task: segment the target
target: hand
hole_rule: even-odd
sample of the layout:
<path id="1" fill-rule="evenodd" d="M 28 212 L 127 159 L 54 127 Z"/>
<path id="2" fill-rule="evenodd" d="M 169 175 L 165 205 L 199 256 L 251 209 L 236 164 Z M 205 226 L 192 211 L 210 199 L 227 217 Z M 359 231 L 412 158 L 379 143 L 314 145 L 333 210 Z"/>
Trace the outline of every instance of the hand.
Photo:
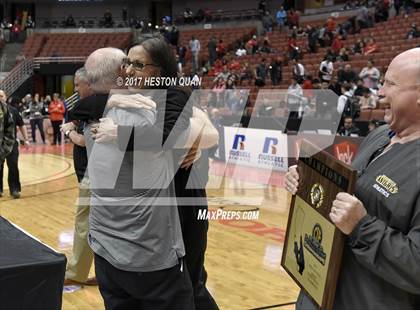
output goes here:
<path id="1" fill-rule="evenodd" d="M 30 144 L 31 143 L 27 140 L 24 141 L 24 146 L 26 150 L 29 149 Z"/>
<path id="2" fill-rule="evenodd" d="M 183 169 L 187 169 L 196 161 L 201 157 L 201 151 L 198 147 L 201 139 L 200 135 L 193 144 L 188 152 L 180 159 L 179 163 Z"/>
<path id="3" fill-rule="evenodd" d="M 344 192 L 342 192 L 337 194 L 336 198 L 333 202 L 333 206 L 329 215 L 331 220 L 336 226 L 339 230 L 343 232 L 344 234 L 349 235 L 362 218 L 368 214 L 362 202 L 354 196 Z"/>
<path id="4" fill-rule="evenodd" d="M 297 169 L 297 165 L 293 165 L 295 166 L 291 166 L 286 174 L 285 179 L 285 185 L 286 190 L 290 192 L 293 195 L 295 195 L 298 189 L 299 181 L 299 175 Z"/>
<path id="5" fill-rule="evenodd" d="M 74 123 L 72 122 L 67 122 L 69 123 L 64 123 L 66 124 L 61 125 L 61 132 L 65 133 L 66 132 L 70 130 L 71 132 L 71 130 L 75 130 L 76 128 Z"/>
<path id="6" fill-rule="evenodd" d="M 92 138 L 98 143 L 115 142 L 117 139 L 118 130 L 118 126 L 114 123 L 112 119 L 108 118 L 101 118 L 99 123 L 92 125 L 91 128 Z"/>

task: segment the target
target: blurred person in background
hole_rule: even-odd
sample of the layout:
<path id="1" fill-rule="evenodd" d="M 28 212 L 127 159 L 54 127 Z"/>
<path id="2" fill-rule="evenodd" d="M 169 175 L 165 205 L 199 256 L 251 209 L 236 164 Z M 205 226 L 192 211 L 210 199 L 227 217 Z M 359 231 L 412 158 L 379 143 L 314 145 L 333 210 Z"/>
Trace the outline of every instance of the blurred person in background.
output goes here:
<path id="1" fill-rule="evenodd" d="M 65 112 L 65 108 L 64 103 L 60 100 L 59 95 L 58 93 L 54 93 L 52 102 L 50 104 L 48 109 L 49 115 L 50 120 L 53 128 L 53 140 L 52 145 L 61 144 L 62 139 L 61 135 L 60 126 L 63 122 Z"/>
<path id="2" fill-rule="evenodd" d="M 37 127 L 39 131 L 41 136 L 42 141 L 45 145 L 45 135 L 43 125 L 43 103 L 38 101 L 32 100 L 32 96 L 28 93 L 25 97 L 25 102 L 27 106 L 29 109 L 29 116 L 31 129 L 32 141 L 34 143 L 36 143 L 36 129 Z"/>

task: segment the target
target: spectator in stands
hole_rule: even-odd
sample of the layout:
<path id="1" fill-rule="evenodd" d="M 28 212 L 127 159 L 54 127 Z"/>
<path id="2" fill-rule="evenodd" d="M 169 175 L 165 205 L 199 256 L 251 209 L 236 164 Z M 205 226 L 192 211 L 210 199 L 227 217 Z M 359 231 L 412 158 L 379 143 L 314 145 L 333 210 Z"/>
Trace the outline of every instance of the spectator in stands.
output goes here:
<path id="1" fill-rule="evenodd" d="M 215 77 L 214 82 L 216 82 L 221 79 L 225 82 L 226 82 L 231 74 L 228 69 L 228 66 L 226 65 L 223 66 L 223 71 L 219 73 L 217 73 L 219 74 Z"/>
<path id="2" fill-rule="evenodd" d="M 340 83 L 344 83 L 345 82 L 351 84 L 349 83 L 353 83 L 355 84 L 358 78 L 356 73 L 352 68 L 350 64 L 346 64 L 344 68 L 345 69 L 342 69 L 338 70 L 337 74 L 338 80 Z"/>
<path id="3" fill-rule="evenodd" d="M 348 84 L 346 84 L 341 87 L 341 94 L 338 100 L 337 107 L 337 111 L 340 116 L 347 117 L 351 116 L 349 117 L 355 118 L 359 116 L 360 112 L 360 106 L 358 100 L 353 95 L 351 86 Z"/>
<path id="4" fill-rule="evenodd" d="M 273 56 L 271 63 L 269 67 L 272 84 L 273 85 L 278 85 L 282 80 L 282 63 L 280 59 L 278 58 L 274 58 Z"/>
<path id="5" fill-rule="evenodd" d="M 179 59 L 183 66 L 185 65 L 185 59 L 187 50 L 186 47 L 181 45 L 181 46 L 178 47 L 177 53 L 179 57 Z"/>
<path id="6" fill-rule="evenodd" d="M 406 36 L 407 39 L 419 38 L 420 36 L 420 32 L 417 28 L 415 23 L 414 22 L 411 26 L 411 28 L 408 32 Z"/>
<path id="7" fill-rule="evenodd" d="M 374 38 L 370 38 L 366 46 L 363 51 L 363 53 L 365 56 L 373 53 L 378 51 L 379 47 Z"/>
<path id="8" fill-rule="evenodd" d="M 333 76 L 329 84 L 328 88 L 338 95 L 339 97 L 342 93 L 342 84 L 338 82 L 338 78 L 335 76 Z"/>
<path id="9" fill-rule="evenodd" d="M 344 25 L 343 24 L 339 24 L 337 28 L 337 34 L 341 36 L 343 40 L 346 40 L 348 33 Z"/>
<path id="10" fill-rule="evenodd" d="M 268 37 L 266 36 L 263 41 L 263 44 L 260 46 L 259 51 L 261 53 L 271 53 L 272 51 Z"/>
<path id="11" fill-rule="evenodd" d="M 212 20 L 212 13 L 209 9 L 205 9 L 204 14 L 204 19 L 205 23 L 211 22 Z"/>
<path id="12" fill-rule="evenodd" d="M 403 0 L 394 0 L 394 6 L 396 13 L 397 17 L 399 15 L 400 11 L 400 9 L 402 5 Z"/>
<path id="13" fill-rule="evenodd" d="M 240 73 L 239 80 L 239 85 L 242 85 L 242 82 L 245 80 L 252 80 L 254 76 L 253 77 L 253 72 L 248 62 L 245 62 L 245 63 L 242 68 Z"/>
<path id="14" fill-rule="evenodd" d="M 303 92 L 301 86 L 297 83 L 296 79 L 292 78 L 291 84 L 288 88 L 286 100 L 287 102 L 288 108 L 290 112 L 290 118 L 299 118 L 299 111 L 301 108 L 301 104 L 303 96 Z"/>
<path id="15" fill-rule="evenodd" d="M 327 59 L 321 62 L 319 70 L 319 77 L 322 82 L 330 82 L 333 74 L 334 69 L 331 57 L 327 57 Z"/>
<path id="16" fill-rule="evenodd" d="M 289 37 L 288 41 L 288 45 L 289 59 L 298 59 L 300 55 L 300 50 L 296 42 L 296 36 L 293 35 Z"/>
<path id="17" fill-rule="evenodd" d="M 18 42 L 20 39 L 21 27 L 18 20 L 15 20 L 15 21 L 12 27 L 11 28 L 10 33 L 11 31 L 11 41 L 14 42 Z"/>
<path id="18" fill-rule="evenodd" d="M 49 115 L 50 120 L 53 128 L 53 140 L 52 145 L 61 144 L 61 137 L 60 126 L 63 122 L 65 112 L 65 108 L 64 103 L 60 100 L 58 92 L 53 94 L 53 99 L 50 104 L 48 109 Z"/>
<path id="19" fill-rule="evenodd" d="M 388 20 L 389 15 L 387 3 L 386 5 L 384 1 L 378 1 L 375 8 L 374 17 L 376 23 L 380 22 L 384 22 Z"/>
<path id="20" fill-rule="evenodd" d="M 212 36 L 209 40 L 207 45 L 209 57 L 209 60 L 210 66 L 213 66 L 215 61 L 217 58 L 217 42 L 215 36 Z"/>
<path id="21" fill-rule="evenodd" d="M 71 13 L 67 18 L 65 22 L 65 26 L 68 27 L 72 28 L 77 26 L 76 25 L 76 24 L 72 15 Z"/>
<path id="22" fill-rule="evenodd" d="M 337 134 L 337 135 L 341 136 L 345 136 L 358 137 L 360 133 L 360 129 L 354 126 L 352 117 L 345 117 L 344 122 L 344 126 L 340 128 L 340 129 Z"/>
<path id="23" fill-rule="evenodd" d="M 197 12 L 195 17 L 195 21 L 199 23 L 201 23 L 204 19 L 204 10 L 200 8 Z"/>
<path id="24" fill-rule="evenodd" d="M 189 47 L 191 52 L 192 58 L 192 72 L 196 72 L 198 70 L 199 60 L 199 55 L 201 48 L 201 46 L 199 40 L 194 37 L 196 36 L 192 36 L 190 41 L 189 43 Z"/>
<path id="25" fill-rule="evenodd" d="M 250 54 L 254 55 L 257 51 L 259 47 L 258 44 L 257 37 L 258 36 L 254 35 L 252 37 L 247 43 L 248 54 Z"/>
<path id="26" fill-rule="evenodd" d="M 279 31 L 283 31 L 284 26 L 286 22 L 287 12 L 285 11 L 283 6 L 282 5 L 278 11 L 277 10 L 276 17 L 277 25 L 279 29 Z"/>
<path id="27" fill-rule="evenodd" d="M 307 32 L 308 44 L 308 52 L 311 53 L 315 53 L 317 52 L 317 48 L 318 38 L 319 34 L 316 28 L 314 28 L 310 25 L 307 25 L 306 34 Z"/>
<path id="28" fill-rule="evenodd" d="M 258 10 L 261 16 L 265 16 L 264 15 L 267 10 L 267 4 L 265 0 L 260 0 L 258 6 Z"/>
<path id="29" fill-rule="evenodd" d="M 342 48 L 344 47 L 344 43 L 342 41 L 342 37 L 340 35 L 336 35 L 333 40 L 331 47 L 331 50 L 335 56 L 338 56 Z"/>
<path id="30" fill-rule="evenodd" d="M 223 59 L 224 55 L 225 57 L 226 52 L 226 48 L 224 43 L 222 39 L 220 39 L 217 45 L 216 49 L 217 53 L 217 56 L 219 59 Z"/>
<path id="31" fill-rule="evenodd" d="M 360 99 L 363 95 L 365 91 L 368 88 L 364 87 L 364 83 L 362 79 L 357 79 L 356 86 L 354 89 L 353 93 L 356 98 Z"/>
<path id="32" fill-rule="evenodd" d="M 294 59 L 292 61 L 292 73 L 293 77 L 297 82 L 298 84 L 302 84 L 304 80 L 305 74 L 305 69 L 304 67 L 298 60 Z"/>
<path id="33" fill-rule="evenodd" d="M 353 44 L 352 50 L 354 54 L 362 54 L 365 46 L 363 40 L 360 38 L 359 37 L 354 45 Z"/>
<path id="34" fill-rule="evenodd" d="M 237 57 L 245 56 L 247 53 L 247 52 L 243 44 L 242 43 L 236 51 L 235 54 Z"/>
<path id="35" fill-rule="evenodd" d="M 316 98 L 315 99 L 315 118 L 320 119 L 326 119 L 331 118 L 332 113 L 335 108 L 333 106 L 331 101 L 332 97 L 331 93 L 328 88 L 329 84 L 327 82 L 323 82 L 321 83 L 320 84 L 320 88 L 315 94 Z M 317 80 L 318 84 L 319 84 L 320 80 Z M 317 83 L 312 83 L 316 86 Z"/>
<path id="36" fill-rule="evenodd" d="M 326 28 L 325 26 L 321 26 L 317 28 L 318 40 L 318 44 L 319 42 L 320 47 L 325 47 L 327 45 L 326 42 Z"/>
<path id="37" fill-rule="evenodd" d="M 104 22 L 104 26 L 107 28 L 112 28 L 114 24 L 113 18 L 111 12 L 109 10 L 105 10 L 107 11 L 105 12 L 103 18 Z"/>
<path id="38" fill-rule="evenodd" d="M 262 22 L 264 29 L 266 33 L 268 32 L 272 32 L 274 22 L 272 17 L 269 11 L 266 11 L 263 17 L 262 18 Z"/>
<path id="39" fill-rule="evenodd" d="M 35 97 L 36 100 L 32 100 L 32 96 L 29 94 L 27 94 L 24 99 L 25 104 L 29 109 L 30 120 L 31 130 L 32 139 L 33 143 L 36 143 L 36 127 L 37 127 L 40 133 L 42 141 L 45 145 L 45 136 L 43 126 L 43 117 L 42 112 L 43 108 L 43 104 L 37 100 L 38 96 Z"/>
<path id="40" fill-rule="evenodd" d="M 334 37 L 334 33 L 336 30 L 337 24 L 336 26 L 336 21 L 335 17 L 331 15 L 327 20 L 325 25 L 326 29 L 326 34 L 329 38 L 329 42 L 333 42 Z"/>
<path id="41" fill-rule="evenodd" d="M 125 28 L 128 24 L 127 23 L 128 18 L 128 14 L 127 7 L 124 6 L 122 10 L 122 18 Z"/>
<path id="42" fill-rule="evenodd" d="M 346 62 L 350 60 L 347 49 L 343 47 L 340 51 L 338 56 L 337 57 L 337 61 Z"/>
<path id="43" fill-rule="evenodd" d="M 356 30 L 357 32 L 361 30 L 359 29 L 367 28 L 369 25 L 369 12 L 366 6 L 364 4 L 359 10 L 359 12 L 357 16 L 356 17 Z"/>
<path id="44" fill-rule="evenodd" d="M 293 9 L 290 9 L 288 12 L 287 18 L 287 22 L 289 26 L 289 29 L 293 29 L 294 26 L 299 27 L 300 16 L 298 12 Z"/>
<path id="45" fill-rule="evenodd" d="M 365 87 L 373 89 L 377 89 L 378 79 L 379 81 L 380 75 L 380 71 L 375 67 L 374 66 L 373 60 L 369 60 L 367 63 L 367 66 L 363 68 L 359 75 L 360 78 L 363 79 L 364 85 Z"/>
<path id="46" fill-rule="evenodd" d="M 266 59 L 264 58 L 262 58 L 261 63 L 256 66 L 255 73 L 256 80 L 255 81 L 255 86 L 257 86 L 261 87 L 265 86 L 265 81 L 267 77 L 268 73 L 268 68 L 266 64 Z"/>
<path id="47" fill-rule="evenodd" d="M 375 109 L 377 104 L 375 98 L 369 89 L 365 88 L 363 95 L 360 99 L 359 101 L 360 109 L 362 110 L 371 109 Z"/>
<path id="48" fill-rule="evenodd" d="M 35 27 L 35 22 L 36 21 L 32 20 L 32 16 L 30 15 L 28 15 L 26 23 L 26 29 L 31 31 L 30 34 L 32 34 L 32 29 L 36 28 Z"/>
<path id="49" fill-rule="evenodd" d="M 187 7 L 183 14 L 184 16 L 184 23 L 187 24 L 191 23 L 192 24 L 194 22 L 193 17 L 193 12 L 188 8 Z"/>

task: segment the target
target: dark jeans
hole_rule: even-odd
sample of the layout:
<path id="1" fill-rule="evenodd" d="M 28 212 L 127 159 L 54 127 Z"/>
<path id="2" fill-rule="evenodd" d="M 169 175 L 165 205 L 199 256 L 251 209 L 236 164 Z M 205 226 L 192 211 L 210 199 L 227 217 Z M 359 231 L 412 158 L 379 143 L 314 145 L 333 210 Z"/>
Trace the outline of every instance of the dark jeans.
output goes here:
<path id="1" fill-rule="evenodd" d="M 185 264 L 181 263 L 185 267 L 182 272 L 180 264 L 171 268 L 152 272 L 130 272 L 121 270 L 116 268 L 103 258 L 95 254 L 95 270 L 100 292 L 104 300 L 106 310 L 185 310 L 194 310 L 194 305 L 191 284 Z"/>
<path id="2" fill-rule="evenodd" d="M 61 144 L 61 137 L 60 126 L 62 123 L 62 121 L 51 121 L 53 129 L 53 144 Z"/>
<path id="3" fill-rule="evenodd" d="M 43 119 L 31 119 L 30 122 L 31 128 L 32 140 L 35 144 L 36 140 L 36 134 L 35 136 L 36 131 L 36 127 L 38 127 L 43 142 L 45 143 L 45 136 L 43 128 Z"/>
<path id="4" fill-rule="evenodd" d="M 7 162 L 8 170 L 8 181 L 9 189 L 10 193 L 15 192 L 19 192 L 21 191 L 21 187 L 19 175 L 18 164 L 19 150 L 19 146 L 17 141 L 13 147 L 12 152 L 7 156 L 5 161 Z M 3 178 L 4 164 L 4 160 L 0 165 L 0 192 L 3 192 Z"/>

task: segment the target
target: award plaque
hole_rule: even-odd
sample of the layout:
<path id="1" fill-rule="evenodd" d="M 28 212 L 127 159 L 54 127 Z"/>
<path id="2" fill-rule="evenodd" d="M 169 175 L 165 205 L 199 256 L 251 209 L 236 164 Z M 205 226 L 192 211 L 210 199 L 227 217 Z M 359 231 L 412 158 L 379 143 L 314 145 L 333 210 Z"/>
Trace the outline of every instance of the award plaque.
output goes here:
<path id="1" fill-rule="evenodd" d="M 292 198 L 281 265 L 293 279 L 318 306 L 322 310 L 329 310 L 333 308 L 336 285 L 339 274 L 344 242 L 344 236 L 330 220 L 329 214 L 337 193 L 342 192 L 353 194 L 357 175 L 357 171 L 326 152 L 320 150 L 306 141 L 303 141 L 300 150 L 300 157 L 298 161 L 299 183 L 298 192 Z"/>

